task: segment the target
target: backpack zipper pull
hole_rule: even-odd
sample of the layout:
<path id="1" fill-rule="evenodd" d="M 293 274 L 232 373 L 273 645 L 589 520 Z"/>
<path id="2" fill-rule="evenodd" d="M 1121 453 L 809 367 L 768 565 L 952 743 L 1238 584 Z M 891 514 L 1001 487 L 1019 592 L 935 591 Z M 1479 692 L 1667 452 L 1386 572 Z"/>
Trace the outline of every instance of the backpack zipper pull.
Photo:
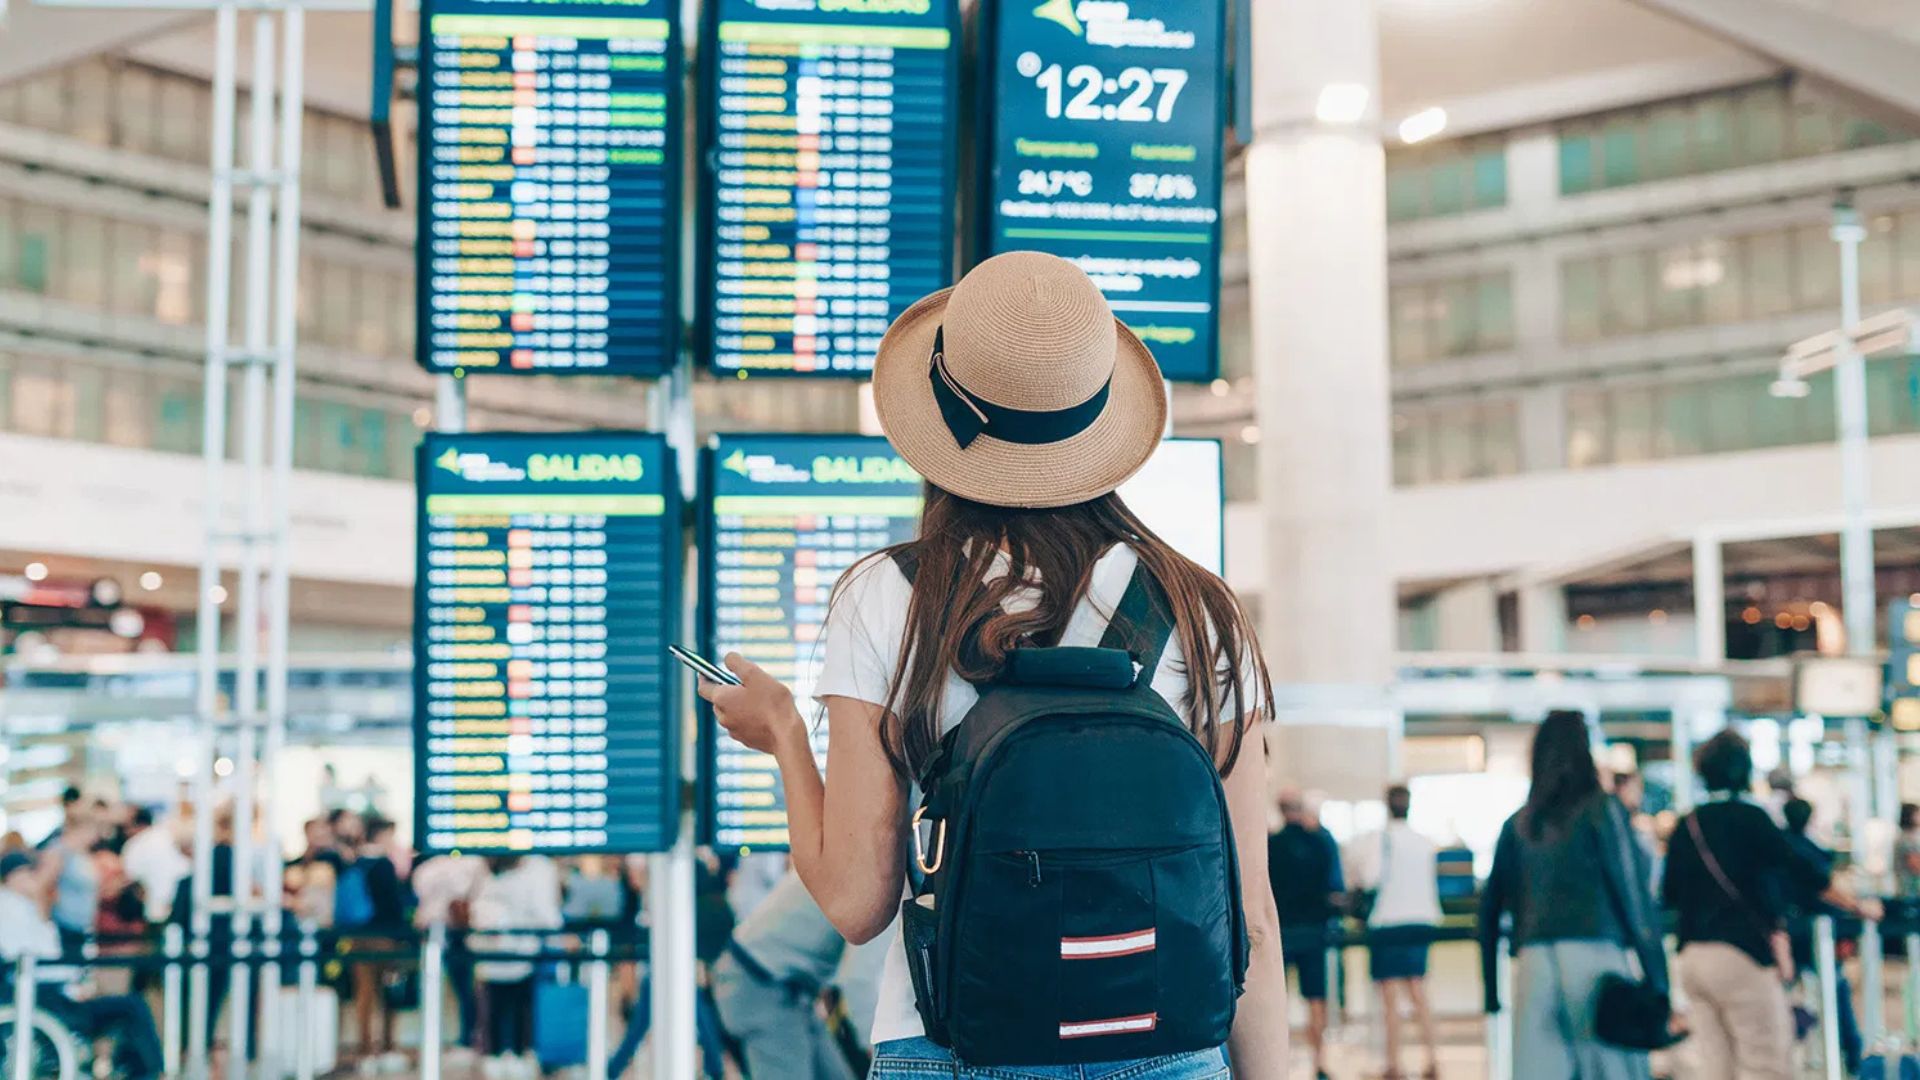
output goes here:
<path id="1" fill-rule="evenodd" d="M 1042 881 L 1039 854 L 1035 851 L 1023 851 L 1018 853 L 1026 858 L 1029 864 L 1028 887 L 1038 887 Z"/>

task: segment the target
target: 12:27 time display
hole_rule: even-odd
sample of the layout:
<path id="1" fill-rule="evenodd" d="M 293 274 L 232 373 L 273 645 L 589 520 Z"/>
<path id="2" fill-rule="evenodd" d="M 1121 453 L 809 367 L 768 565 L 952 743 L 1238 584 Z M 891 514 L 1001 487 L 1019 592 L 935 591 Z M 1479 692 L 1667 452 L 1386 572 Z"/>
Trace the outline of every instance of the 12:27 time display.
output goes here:
<path id="1" fill-rule="evenodd" d="M 1060 63 L 1046 64 L 1038 54 L 1030 51 L 1017 57 L 1017 70 L 1024 76 L 1032 79 L 1046 94 L 1045 112 L 1049 119 L 1092 120 L 1115 120 L 1125 122 L 1168 122 L 1172 117 L 1177 100 L 1190 78 L 1185 69 L 1130 66 L 1111 76 L 1091 64 L 1081 64 L 1065 70 Z M 1118 100 L 1101 101 L 1103 96 L 1119 95 Z"/>

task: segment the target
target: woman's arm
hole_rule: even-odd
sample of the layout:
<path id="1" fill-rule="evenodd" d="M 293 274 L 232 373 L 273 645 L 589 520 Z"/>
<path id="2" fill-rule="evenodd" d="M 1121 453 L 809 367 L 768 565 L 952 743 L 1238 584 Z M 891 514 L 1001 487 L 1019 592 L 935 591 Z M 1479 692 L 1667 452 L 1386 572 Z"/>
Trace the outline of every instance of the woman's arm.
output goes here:
<path id="1" fill-rule="evenodd" d="M 1244 994 L 1239 1002 L 1229 1042 L 1233 1073 L 1237 1080 L 1284 1080 L 1288 1073 L 1289 1021 L 1286 980 L 1277 912 L 1269 882 L 1266 845 L 1268 803 L 1265 742 L 1257 718 L 1244 719 L 1247 732 L 1236 765 L 1224 782 L 1238 853 L 1243 908 L 1251 950 Z"/>
<path id="2" fill-rule="evenodd" d="M 1481 959 L 1484 1011 L 1489 1014 L 1498 1013 L 1502 1007 L 1499 991 L 1498 976 L 1500 960 L 1499 951 L 1502 939 L 1502 922 L 1508 906 L 1507 885 L 1516 855 L 1513 849 L 1515 843 L 1513 822 L 1511 818 L 1503 827 L 1496 844 L 1490 871 L 1480 899 L 1477 930 Z"/>
<path id="3" fill-rule="evenodd" d="M 882 707 L 844 697 L 827 699 L 829 728 L 828 783 L 818 773 L 806 725 L 787 688 L 751 662 L 733 653 L 724 662 L 743 682 L 738 688 L 701 681 L 698 692 L 713 704 L 718 722 L 743 745 L 774 755 L 780 770 L 788 812 L 791 863 L 828 919 L 851 944 L 862 944 L 881 934 L 896 917 L 904 876 L 905 785 L 892 768 L 881 743 Z"/>

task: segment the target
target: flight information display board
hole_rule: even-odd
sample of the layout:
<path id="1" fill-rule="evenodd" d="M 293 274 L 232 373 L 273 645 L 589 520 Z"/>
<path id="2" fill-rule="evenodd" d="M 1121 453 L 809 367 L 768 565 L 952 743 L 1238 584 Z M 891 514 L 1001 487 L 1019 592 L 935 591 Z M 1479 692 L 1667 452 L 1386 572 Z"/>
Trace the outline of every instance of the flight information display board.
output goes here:
<path id="1" fill-rule="evenodd" d="M 919 297 L 950 284 L 956 166 L 957 8 L 956 0 L 716 0 L 710 4 L 709 41 L 715 42 L 705 72 L 703 209 L 710 239 L 702 261 L 707 358 L 712 369 L 725 373 L 858 377 L 866 374 L 890 321 Z"/>
<path id="2" fill-rule="evenodd" d="M 1225 0 L 1048 0 L 988 6 L 991 43 L 984 51 L 993 101 L 986 185 L 985 244 L 989 254 L 1026 249 L 1046 251 L 1074 261 L 1100 285 L 1116 312 L 1151 347 L 1168 379 L 1209 380 L 1217 375 L 1217 313 L 1223 142 L 1225 126 Z"/>
<path id="3" fill-rule="evenodd" d="M 681 49 L 677 0 L 626 0 L 616 3 L 521 0 L 423 0 L 419 138 L 418 357 L 430 372 L 660 375 L 673 367 L 679 344 L 679 237 L 682 124 Z"/>
<path id="4" fill-rule="evenodd" d="M 715 660 L 736 650 L 791 687 L 806 712 L 823 665 L 822 632 L 833 587 L 845 570 L 873 551 L 915 538 L 922 501 L 922 481 L 883 439 L 853 436 L 716 436 L 703 457 L 703 491 L 708 502 L 703 523 L 700 612 L 703 647 Z M 1120 491 L 1149 527 L 1193 560 L 1219 573 L 1223 562 L 1221 445 L 1215 440 L 1179 439 L 1165 442 L 1147 467 Z M 701 727 L 702 839 L 722 849 L 785 849 L 788 839 L 785 801 L 774 759 L 733 741 L 706 716 Z M 824 769 L 828 733 L 823 722 L 811 729 L 816 762 Z"/>
<path id="5" fill-rule="evenodd" d="M 675 700 L 679 669 L 664 650 L 679 625 L 678 590 L 681 536 L 677 471 L 663 437 L 644 433 L 428 434 L 417 463 L 419 505 L 414 649 L 416 836 L 426 852 L 620 853 L 667 850 L 676 834 L 679 775 Z"/>

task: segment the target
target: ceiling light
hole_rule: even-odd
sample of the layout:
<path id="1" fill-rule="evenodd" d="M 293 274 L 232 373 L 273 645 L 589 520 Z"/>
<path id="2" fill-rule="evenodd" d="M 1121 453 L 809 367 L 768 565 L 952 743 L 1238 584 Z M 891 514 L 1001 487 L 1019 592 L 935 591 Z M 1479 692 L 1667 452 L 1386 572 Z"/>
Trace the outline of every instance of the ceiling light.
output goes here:
<path id="1" fill-rule="evenodd" d="M 1316 118 L 1323 123 L 1333 125 L 1351 125 L 1359 123 L 1366 115 L 1371 97 L 1370 90 L 1362 84 L 1342 82 L 1328 84 L 1320 91 L 1316 106 Z"/>
<path id="2" fill-rule="evenodd" d="M 1405 144 L 1415 144 L 1439 135 L 1446 129 L 1448 118 L 1445 109 L 1436 106 L 1419 111 L 1403 119 L 1398 126 L 1399 137 Z"/>
<path id="3" fill-rule="evenodd" d="M 228 599 L 228 592 L 224 586 L 218 585 L 214 585 L 210 589 L 208 594 L 212 601 L 216 605 L 221 605 L 226 603 Z"/>
<path id="4" fill-rule="evenodd" d="M 1211 384 L 1211 391 L 1214 396 L 1219 397 L 1227 397 L 1231 390 L 1231 385 L 1226 379 L 1215 379 Z"/>
<path id="5" fill-rule="evenodd" d="M 1250 424 L 1243 427 L 1240 432 L 1241 441 L 1247 445 L 1257 445 L 1261 439 L 1261 428 L 1257 425 Z"/>
<path id="6" fill-rule="evenodd" d="M 1780 378 L 1771 383 L 1768 392 L 1773 398 L 1788 399 L 1802 399 L 1808 397 L 1811 392 L 1811 386 L 1806 381 L 1796 378 Z"/>
<path id="7" fill-rule="evenodd" d="M 149 592 L 158 590 L 164 585 L 164 579 L 160 573 L 151 570 L 142 573 L 138 580 L 142 589 Z"/>
<path id="8" fill-rule="evenodd" d="M 45 581 L 49 573 L 48 568 L 44 563 L 36 561 L 26 564 L 23 571 L 25 577 L 29 580 L 35 582 Z"/>

